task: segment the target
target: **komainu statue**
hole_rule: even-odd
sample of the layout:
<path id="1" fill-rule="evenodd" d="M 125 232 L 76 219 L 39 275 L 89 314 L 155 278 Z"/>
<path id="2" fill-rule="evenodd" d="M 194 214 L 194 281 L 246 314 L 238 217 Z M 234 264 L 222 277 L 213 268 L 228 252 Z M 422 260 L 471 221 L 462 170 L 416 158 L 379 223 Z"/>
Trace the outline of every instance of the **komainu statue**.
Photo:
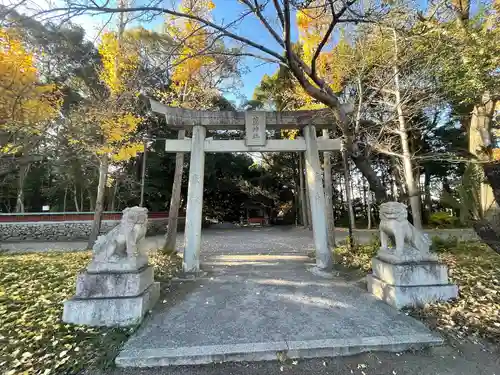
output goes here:
<path id="1" fill-rule="evenodd" d="M 372 273 L 367 276 L 367 290 L 376 297 L 397 308 L 421 306 L 432 302 L 457 298 L 458 294 L 458 289 L 456 285 L 450 283 L 448 279 L 447 266 L 439 262 L 437 255 L 430 252 L 430 242 L 425 234 L 408 222 L 407 217 L 407 210 L 405 205 L 397 202 L 388 202 L 380 205 L 380 227 L 381 247 L 377 254 L 372 260 Z M 394 246 L 389 246 L 390 237 L 394 240 Z"/>
<path id="2" fill-rule="evenodd" d="M 108 233 L 99 237 L 93 247 L 93 257 L 91 262 L 88 267 L 88 271 L 96 271 L 109 270 L 124 271 L 137 269 L 147 264 L 147 254 L 143 254 L 140 248 L 140 243 L 145 237 L 147 229 L 148 209 L 138 206 L 124 209 L 120 223 Z"/>
<path id="3" fill-rule="evenodd" d="M 430 242 L 427 235 L 415 228 L 407 219 L 407 210 L 406 205 L 398 202 L 388 202 L 380 205 L 380 230 L 381 248 L 379 252 L 379 256 L 408 261 L 413 260 L 419 261 L 427 259 L 434 260 L 435 256 L 429 252 Z M 389 247 L 389 240 L 391 237 L 394 241 L 394 248 Z"/>
<path id="4" fill-rule="evenodd" d="M 159 297 L 160 291 L 160 284 L 154 281 L 154 270 L 148 263 L 148 256 L 147 249 L 144 239 L 147 228 L 147 209 L 140 207 L 132 207 L 124 210 L 120 223 L 107 234 L 99 237 L 93 248 L 93 257 L 88 267 L 77 275 L 75 296 L 64 302 L 63 316 L 62 320 L 66 323 L 113 327 L 120 326 L 134 326 L 140 323 L 147 311 L 153 308 Z"/>

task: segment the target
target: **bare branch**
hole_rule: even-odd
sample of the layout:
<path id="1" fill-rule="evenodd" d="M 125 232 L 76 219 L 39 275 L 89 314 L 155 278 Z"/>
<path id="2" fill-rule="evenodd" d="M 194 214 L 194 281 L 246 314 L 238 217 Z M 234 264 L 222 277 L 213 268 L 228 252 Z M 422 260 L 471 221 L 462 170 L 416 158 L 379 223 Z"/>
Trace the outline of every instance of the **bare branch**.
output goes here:
<path id="1" fill-rule="evenodd" d="M 282 9 L 279 3 L 279 0 L 273 0 L 273 3 L 277 13 L 279 19 L 282 26 L 283 28 L 285 23 Z"/>
<path id="2" fill-rule="evenodd" d="M 280 45 L 280 46 L 284 47 L 284 42 L 283 40 L 272 27 L 264 16 L 261 11 L 260 6 L 257 1 L 258 0 L 254 0 L 254 5 L 248 0 L 241 0 L 242 4 L 243 3 L 250 9 L 254 12 L 260 21 L 273 37 Z"/>
<path id="3" fill-rule="evenodd" d="M 96 7 L 90 6 L 78 5 L 71 7 L 59 7 L 41 11 L 35 14 L 35 17 L 39 17 L 46 14 L 65 12 L 68 16 L 73 15 L 80 15 L 86 12 L 99 14 L 106 13 L 122 13 L 145 12 L 157 12 L 167 14 L 178 17 L 190 19 L 201 23 L 222 33 L 223 35 L 235 40 L 239 41 L 249 46 L 257 49 L 267 54 L 272 56 L 278 60 L 285 62 L 285 59 L 278 53 L 270 49 L 247 38 L 243 37 L 228 30 L 227 26 L 221 26 L 211 21 L 195 15 L 155 6 L 148 7 L 148 6 L 124 8 L 115 8 L 102 6 Z"/>

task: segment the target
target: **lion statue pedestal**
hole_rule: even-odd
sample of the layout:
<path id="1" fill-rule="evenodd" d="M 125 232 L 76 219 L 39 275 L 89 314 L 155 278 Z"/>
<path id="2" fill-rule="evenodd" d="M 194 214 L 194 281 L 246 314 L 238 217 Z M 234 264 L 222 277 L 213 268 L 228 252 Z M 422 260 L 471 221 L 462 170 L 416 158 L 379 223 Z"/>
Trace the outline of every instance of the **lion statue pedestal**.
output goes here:
<path id="1" fill-rule="evenodd" d="M 92 259 L 86 270 L 78 274 L 76 282 L 76 293 L 72 298 L 64 302 L 63 321 L 67 323 L 82 324 L 92 326 L 127 326 L 139 323 L 143 318 L 146 312 L 151 309 L 159 297 L 159 283 L 154 283 L 153 270 L 148 264 L 148 255 L 141 245 L 147 231 L 147 209 L 140 207 L 132 207 L 124 210 L 120 224 L 106 234 L 98 238 L 94 246 Z"/>
<path id="2" fill-rule="evenodd" d="M 388 202 L 380 205 L 380 231 L 381 247 L 376 257 L 372 258 L 372 273 L 367 278 L 369 292 L 389 304 L 397 308 L 408 306 L 417 306 L 436 301 L 452 299 L 458 297 L 458 289 L 456 285 L 449 283 L 447 266 L 438 261 L 438 257 L 429 250 L 430 242 L 426 235 L 409 223 L 407 219 L 407 210 L 404 204 L 396 202 Z M 394 247 L 389 246 L 390 237 L 394 240 Z"/>

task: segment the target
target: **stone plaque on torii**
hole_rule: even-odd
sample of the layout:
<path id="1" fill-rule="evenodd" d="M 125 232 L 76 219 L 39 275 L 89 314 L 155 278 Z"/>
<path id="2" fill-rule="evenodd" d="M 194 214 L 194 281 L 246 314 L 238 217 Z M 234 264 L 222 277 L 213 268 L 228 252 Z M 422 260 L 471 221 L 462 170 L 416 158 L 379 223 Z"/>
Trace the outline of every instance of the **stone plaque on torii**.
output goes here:
<path id="1" fill-rule="evenodd" d="M 266 146 L 266 121 L 265 112 L 249 111 L 245 113 L 245 142 L 246 146 Z"/>
<path id="2" fill-rule="evenodd" d="M 177 129 L 186 129 L 192 132 L 192 139 L 166 139 L 164 149 L 168 152 L 191 152 L 188 188 L 183 265 L 184 272 L 200 272 L 201 225 L 202 221 L 203 192 L 205 152 L 305 152 L 306 164 L 306 174 L 313 225 L 313 232 L 316 251 L 316 271 L 330 271 L 332 266 L 332 256 L 328 243 L 325 202 L 322 171 L 318 151 L 339 151 L 341 147 L 341 139 L 316 138 L 316 129 L 332 128 L 333 119 L 329 110 L 310 110 L 277 112 L 261 111 L 200 111 L 169 107 L 151 99 L 152 111 L 165 115 L 167 126 Z M 224 130 L 245 129 L 245 140 L 216 140 L 206 137 L 206 129 L 213 130 Z M 266 129 L 302 129 L 304 136 L 296 139 L 266 139 Z"/>

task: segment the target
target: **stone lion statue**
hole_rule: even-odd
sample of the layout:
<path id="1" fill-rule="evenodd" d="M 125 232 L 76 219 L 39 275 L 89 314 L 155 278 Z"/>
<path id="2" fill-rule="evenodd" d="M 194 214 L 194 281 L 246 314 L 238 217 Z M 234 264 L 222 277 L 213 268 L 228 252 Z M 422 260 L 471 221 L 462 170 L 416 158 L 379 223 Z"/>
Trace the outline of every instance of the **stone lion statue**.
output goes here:
<path id="1" fill-rule="evenodd" d="M 105 263 L 108 262 L 116 262 L 128 258 L 134 258 L 140 255 L 138 249 L 138 244 L 145 236 L 147 229 L 147 209 L 142 207 L 135 206 L 124 210 L 120 223 L 108 233 L 99 237 L 93 247 L 93 262 Z"/>
<path id="2" fill-rule="evenodd" d="M 407 221 L 407 206 L 398 202 L 388 202 L 380 205 L 380 228 L 381 250 L 389 250 L 389 237 L 393 238 L 395 243 L 394 256 L 403 256 L 405 248 L 410 251 L 404 244 L 408 244 L 412 250 L 416 250 L 423 255 L 429 253 L 430 242 L 425 234 L 418 230 L 411 224 Z"/>

